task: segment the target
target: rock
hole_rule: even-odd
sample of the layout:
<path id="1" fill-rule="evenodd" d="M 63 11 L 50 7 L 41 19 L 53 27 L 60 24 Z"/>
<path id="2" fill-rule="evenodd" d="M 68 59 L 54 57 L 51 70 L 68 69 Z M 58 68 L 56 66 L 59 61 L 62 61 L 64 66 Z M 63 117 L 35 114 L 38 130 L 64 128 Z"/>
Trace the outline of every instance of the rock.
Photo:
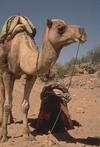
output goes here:
<path id="1" fill-rule="evenodd" d="M 77 142 L 76 145 L 76 147 L 83 147 L 81 143 Z"/>
<path id="2" fill-rule="evenodd" d="M 92 74 L 96 72 L 96 69 L 93 64 L 89 63 L 82 63 L 78 65 L 76 65 L 77 72 L 81 74 L 88 74 L 86 73 L 91 74 Z"/>
<path id="3" fill-rule="evenodd" d="M 100 71 L 96 71 L 95 76 L 96 78 L 100 78 Z"/>
<path id="4" fill-rule="evenodd" d="M 48 143 L 49 147 L 50 146 L 57 144 L 54 140 L 49 140 Z"/>

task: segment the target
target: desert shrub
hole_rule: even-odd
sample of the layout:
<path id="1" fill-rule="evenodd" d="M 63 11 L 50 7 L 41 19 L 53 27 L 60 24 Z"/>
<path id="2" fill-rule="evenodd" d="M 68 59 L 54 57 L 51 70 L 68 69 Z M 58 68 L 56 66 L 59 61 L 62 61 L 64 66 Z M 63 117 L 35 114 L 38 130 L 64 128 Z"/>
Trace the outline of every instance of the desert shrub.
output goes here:
<path id="1" fill-rule="evenodd" d="M 76 59 L 74 58 L 71 59 L 71 60 L 64 65 L 64 69 L 66 69 L 66 74 L 68 75 L 72 75 L 72 72 L 74 76 L 75 74 L 77 71 L 77 70 L 75 66 L 76 62 Z M 78 61 L 79 60 L 77 60 L 77 61 Z"/>
<path id="2" fill-rule="evenodd" d="M 75 74 L 77 71 L 76 72 L 76 67 L 74 67 L 74 65 L 76 61 L 74 58 L 72 59 L 68 62 L 63 65 L 57 64 L 56 65 L 56 77 L 61 78 L 62 78 L 66 75 L 71 75 L 73 72 L 74 76 Z M 73 71 L 74 69 L 74 73 Z"/>
<path id="3" fill-rule="evenodd" d="M 84 56 L 80 59 L 80 63 L 90 62 L 91 63 L 95 65 L 99 62 L 100 62 L 100 46 L 99 46 L 97 47 L 96 47 L 88 52 L 86 56 Z"/>
<path id="4" fill-rule="evenodd" d="M 100 47 L 97 47 L 95 48 L 88 53 L 88 55 L 90 59 L 90 60 L 94 65 L 98 63 L 99 61 L 100 63 Z"/>
<path id="5" fill-rule="evenodd" d="M 57 66 L 56 64 L 56 77 L 61 78 L 63 78 L 66 73 L 66 70 L 63 65 L 58 64 Z"/>

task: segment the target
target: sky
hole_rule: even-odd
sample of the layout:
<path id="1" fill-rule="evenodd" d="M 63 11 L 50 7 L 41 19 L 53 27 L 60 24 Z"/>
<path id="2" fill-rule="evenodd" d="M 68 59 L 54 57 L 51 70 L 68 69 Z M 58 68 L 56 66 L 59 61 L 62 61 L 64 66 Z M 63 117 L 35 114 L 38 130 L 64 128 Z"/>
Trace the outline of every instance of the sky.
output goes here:
<path id="1" fill-rule="evenodd" d="M 98 46 L 100 46 L 100 0 L 0 0 L 0 28 L 1 30 L 2 26 L 7 18 L 18 13 L 19 13 L 28 17 L 37 27 L 37 33 L 35 37 L 35 40 L 38 46 L 40 47 L 42 38 L 41 38 L 45 25 L 45 21 L 48 17 L 49 19 L 53 18 L 58 18 L 63 19 L 66 23 L 71 24 L 75 24 L 80 25 L 85 28 L 85 29 L 87 33 L 87 41 L 86 43 L 81 45 L 80 48 L 78 56 L 81 57 L 87 54 L 88 51 Z M 63 48 L 57 62 L 61 64 L 63 64 L 70 60 L 71 58 L 75 57 L 76 54 L 77 44 L 73 44 L 71 45 Z"/>

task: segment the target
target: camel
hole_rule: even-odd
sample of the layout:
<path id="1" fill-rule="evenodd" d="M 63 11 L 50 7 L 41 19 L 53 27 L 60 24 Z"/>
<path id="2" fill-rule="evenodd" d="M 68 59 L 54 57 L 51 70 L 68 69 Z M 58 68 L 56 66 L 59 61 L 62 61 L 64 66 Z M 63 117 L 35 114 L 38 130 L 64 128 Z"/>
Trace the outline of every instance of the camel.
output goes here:
<path id="1" fill-rule="evenodd" d="M 24 89 L 24 94 L 22 102 L 23 123 L 23 136 L 26 140 L 27 139 L 31 138 L 31 134 L 28 125 L 28 111 L 30 106 L 29 105 L 29 99 L 31 91 L 36 79 L 38 74 L 48 73 L 50 69 L 54 64 L 58 58 L 62 48 L 70 44 L 77 42 L 84 43 L 86 40 L 86 35 L 85 30 L 81 27 L 77 25 L 72 25 L 66 24 L 63 20 L 57 19 L 47 19 L 46 22 L 46 27 L 43 34 L 42 41 L 42 47 L 40 51 L 38 49 L 34 39 L 31 38 L 27 32 L 23 31 L 17 34 L 10 40 L 5 42 L 5 46 L 3 49 L 1 45 L 0 52 L 0 96 L 2 103 L 2 107 L 1 107 L 3 114 L 1 118 L 3 117 L 2 121 L 1 136 L 0 134 L 1 141 L 5 142 L 7 139 L 8 130 L 7 127 L 8 118 L 12 108 L 12 94 L 14 83 L 16 79 L 21 77 L 24 73 L 26 76 L 26 81 Z M 32 135 L 32 139 L 35 139 Z"/>

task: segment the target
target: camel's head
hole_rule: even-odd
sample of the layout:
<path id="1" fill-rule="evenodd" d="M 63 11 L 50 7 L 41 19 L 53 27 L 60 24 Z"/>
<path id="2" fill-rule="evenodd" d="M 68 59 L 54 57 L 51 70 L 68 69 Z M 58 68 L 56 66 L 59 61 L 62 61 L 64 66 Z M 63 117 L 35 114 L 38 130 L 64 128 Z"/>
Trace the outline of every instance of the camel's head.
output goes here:
<path id="1" fill-rule="evenodd" d="M 51 19 L 47 19 L 46 24 L 47 24 L 48 32 L 48 39 L 52 44 L 53 45 L 58 48 L 61 48 L 72 43 L 77 42 L 84 43 L 86 40 L 86 33 L 84 29 L 84 28 L 81 27 L 77 25 L 71 25 L 67 24 L 62 20 L 58 19 L 54 19 L 50 20 Z"/>

